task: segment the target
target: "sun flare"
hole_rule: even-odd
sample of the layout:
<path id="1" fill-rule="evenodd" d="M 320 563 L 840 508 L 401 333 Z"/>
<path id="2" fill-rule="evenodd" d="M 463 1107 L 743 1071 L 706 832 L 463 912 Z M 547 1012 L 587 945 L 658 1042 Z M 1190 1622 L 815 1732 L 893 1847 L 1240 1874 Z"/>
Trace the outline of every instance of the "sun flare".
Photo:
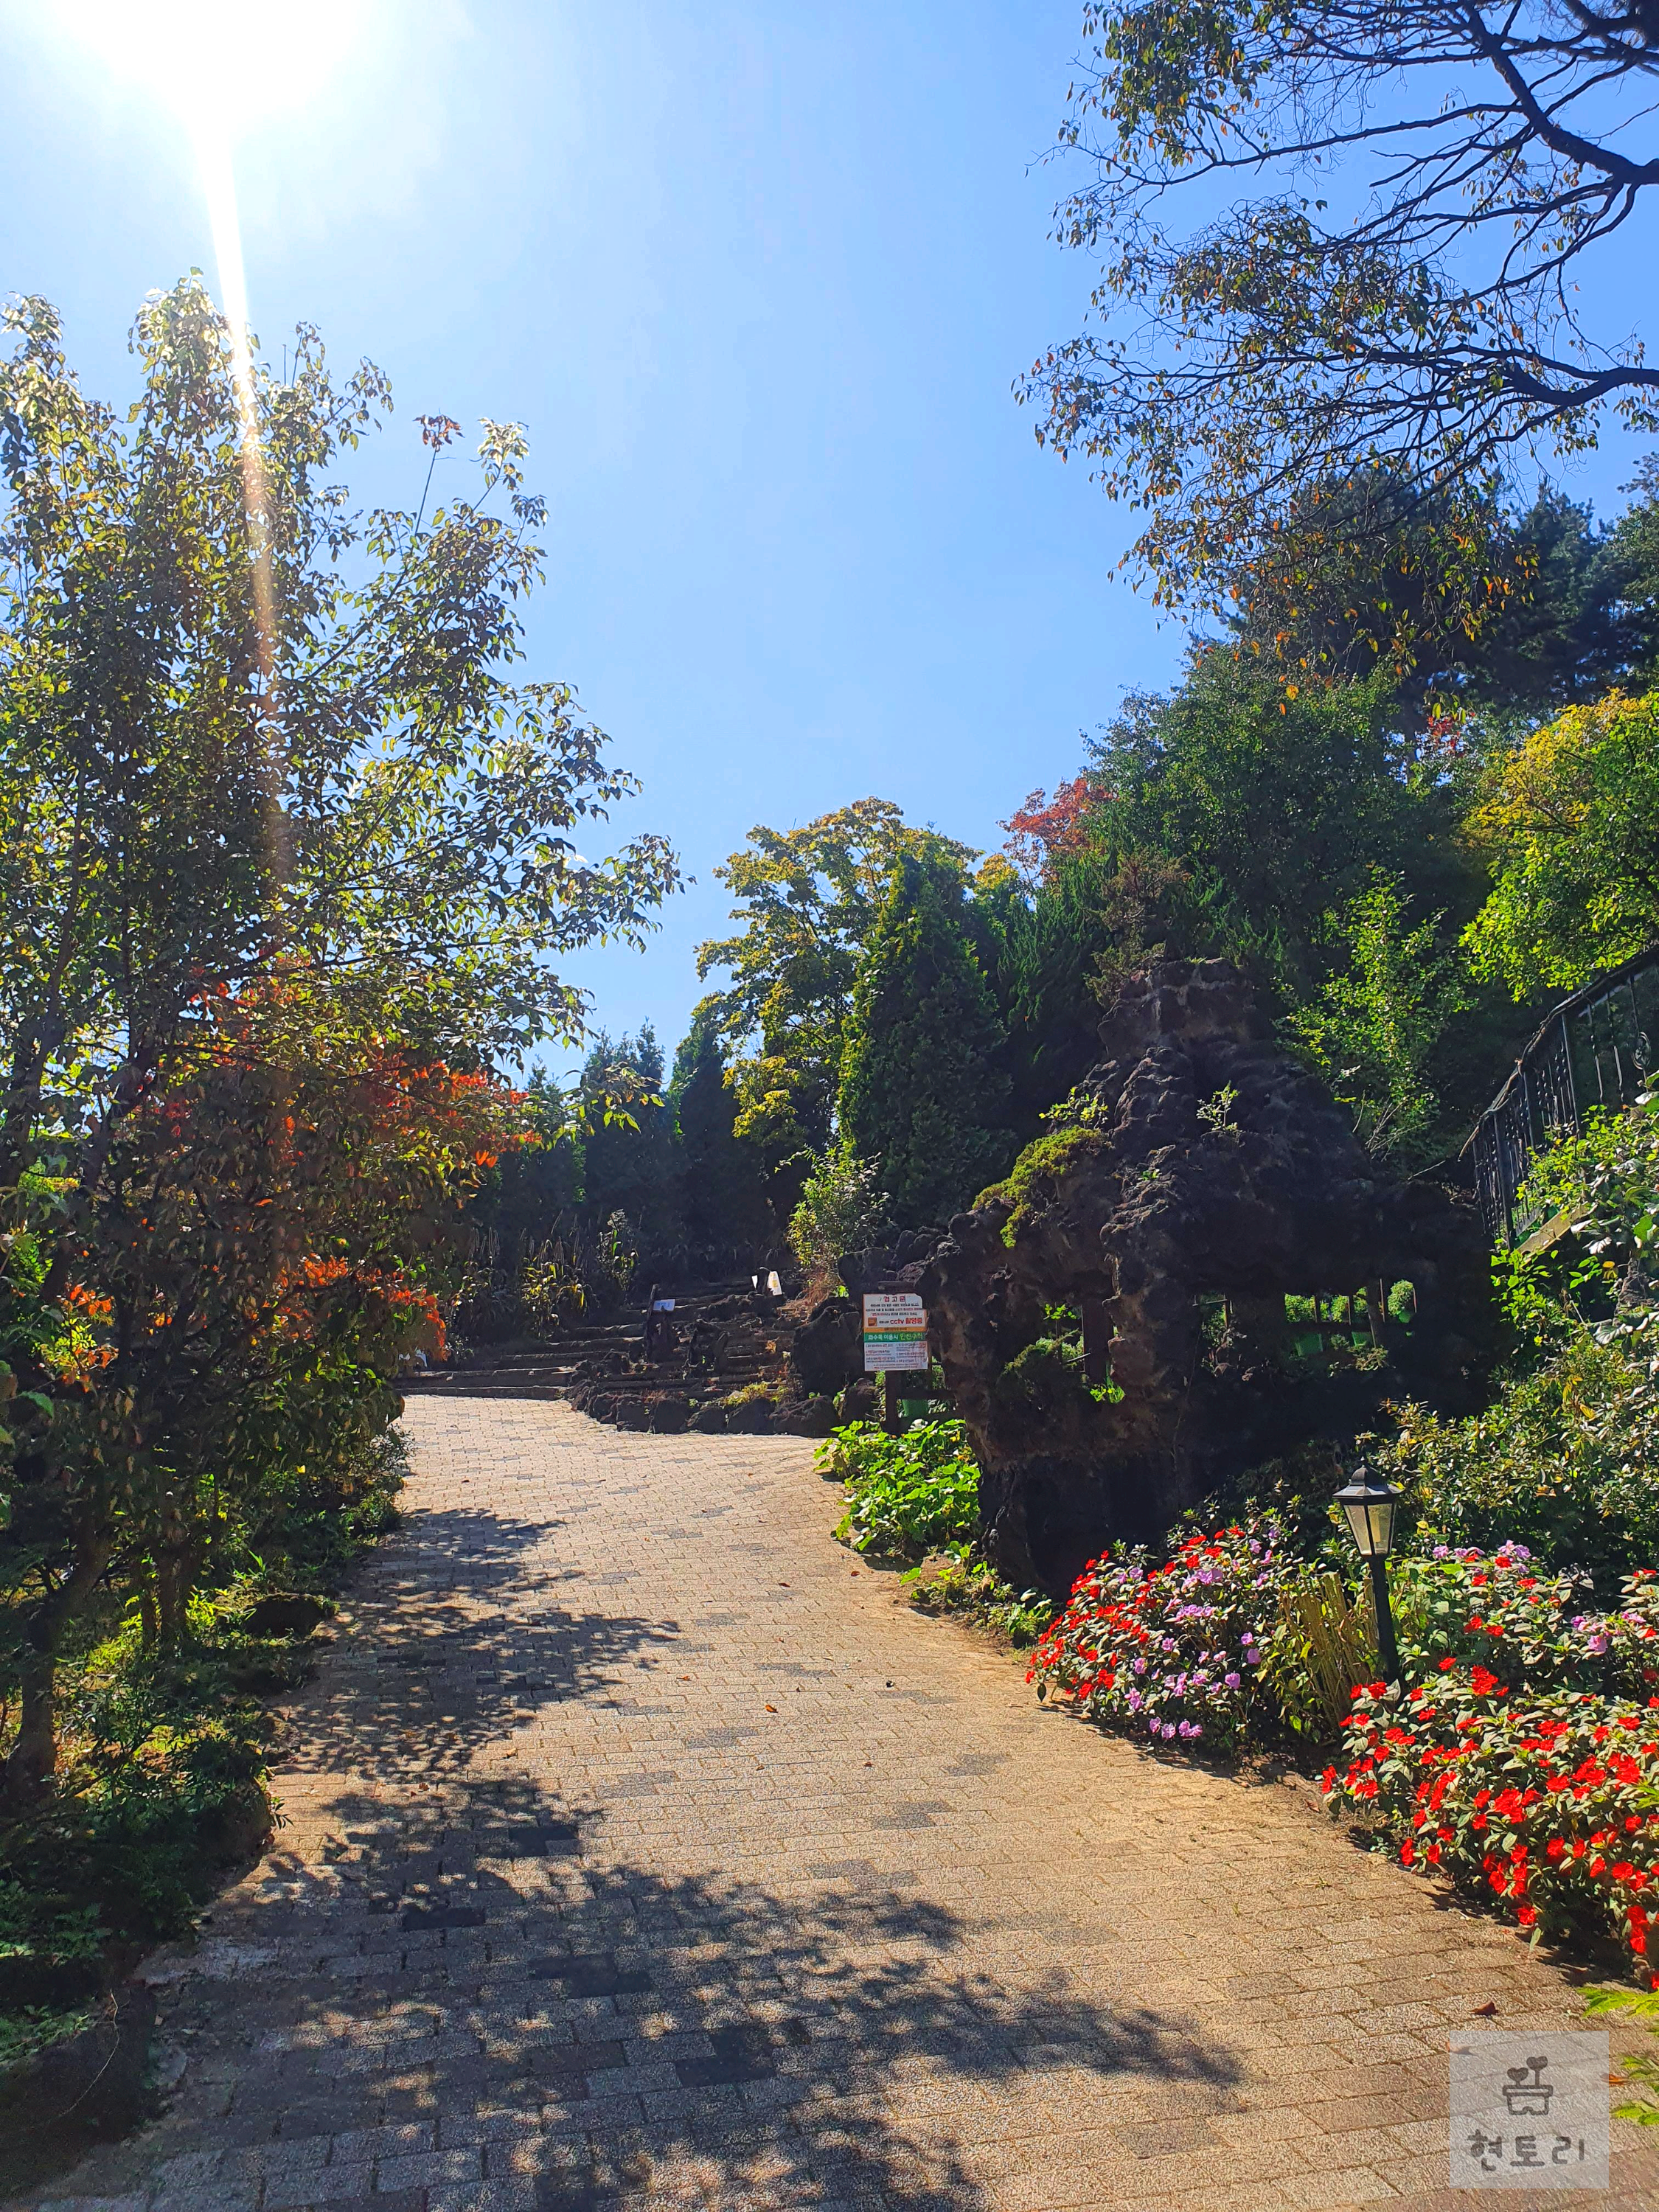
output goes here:
<path id="1" fill-rule="evenodd" d="M 362 0 L 287 0 L 280 10 L 235 0 L 58 0 L 58 15 L 64 30 L 116 76 L 146 87 L 174 113 L 191 143 L 209 218 L 220 301 L 228 330 L 231 371 L 240 421 L 244 491 L 253 547 L 255 609 L 266 679 L 270 678 L 274 622 L 264 474 L 249 329 L 249 305 L 235 185 L 234 149 L 250 129 L 303 103 L 335 68 L 362 21 Z"/>

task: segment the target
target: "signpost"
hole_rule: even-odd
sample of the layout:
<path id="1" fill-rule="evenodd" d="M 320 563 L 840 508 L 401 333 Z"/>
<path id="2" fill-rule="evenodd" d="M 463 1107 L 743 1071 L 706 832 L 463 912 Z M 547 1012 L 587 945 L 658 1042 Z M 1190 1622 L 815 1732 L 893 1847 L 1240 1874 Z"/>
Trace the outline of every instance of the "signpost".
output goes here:
<path id="1" fill-rule="evenodd" d="M 897 1433 L 899 1376 L 902 1370 L 927 1370 L 930 1364 L 927 1334 L 927 1315 L 920 1295 L 914 1292 L 866 1292 L 864 1296 L 864 1364 L 866 1370 L 881 1372 L 884 1378 L 884 1425 L 890 1433 Z"/>

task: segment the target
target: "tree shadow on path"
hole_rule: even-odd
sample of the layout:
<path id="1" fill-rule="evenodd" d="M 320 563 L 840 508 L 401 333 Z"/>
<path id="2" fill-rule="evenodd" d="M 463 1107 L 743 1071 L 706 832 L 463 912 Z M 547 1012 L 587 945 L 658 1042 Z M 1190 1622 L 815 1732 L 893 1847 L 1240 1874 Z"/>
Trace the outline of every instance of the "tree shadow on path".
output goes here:
<path id="1" fill-rule="evenodd" d="M 325 1869 L 273 1862 L 263 1899 L 246 1899 L 235 1933 L 248 1956 L 266 1947 L 256 1984 L 187 1984 L 177 2028 L 205 2050 L 234 2030 L 255 2047 L 195 2139 L 267 2147 L 275 2166 L 325 2136 L 426 2129 L 438 2148 L 471 2154 L 480 2206 L 493 2182 L 548 2212 L 610 2206 L 634 2197 L 687 2206 L 866 2204 L 958 2212 L 986 2202 L 973 2143 L 1006 2144 L 1033 2129 L 1007 2110 L 1063 2077 L 1078 2128 L 1168 2118 L 1191 2122 L 1230 2107 L 1238 2064 L 1190 2021 L 1139 2004 L 1106 2002 L 1058 1967 L 1018 1978 L 975 1970 L 966 1955 L 970 1923 L 928 1898 L 871 1881 L 860 1889 L 805 1883 L 799 1892 L 602 1859 L 599 1817 L 573 1814 L 528 1781 L 491 1782 L 410 1814 L 348 1792 L 335 1808 L 343 1834 Z"/>
<path id="2" fill-rule="evenodd" d="M 295 1772 L 347 1772 L 389 1781 L 465 1774 L 479 1753 L 549 1703 L 604 1698 L 622 1667 L 637 1666 L 643 1653 L 675 1644 L 683 1633 L 677 1620 L 574 1608 L 568 1601 L 585 1578 L 579 1569 L 548 1560 L 546 1538 L 557 1522 L 526 1522 L 479 1508 L 422 1512 L 358 1577 L 352 1589 L 352 1632 L 331 1655 L 295 1713 L 298 1727 L 280 1757 Z"/>

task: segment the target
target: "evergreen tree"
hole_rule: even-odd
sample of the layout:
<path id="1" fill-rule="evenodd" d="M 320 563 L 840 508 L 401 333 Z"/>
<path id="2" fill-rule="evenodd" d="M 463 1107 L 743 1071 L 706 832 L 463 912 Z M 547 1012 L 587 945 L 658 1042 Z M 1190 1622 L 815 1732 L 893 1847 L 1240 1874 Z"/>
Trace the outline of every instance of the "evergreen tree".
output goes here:
<path id="1" fill-rule="evenodd" d="M 585 1214 L 591 1228 L 599 1226 L 620 1210 L 638 1233 L 644 1255 L 678 1242 L 682 1233 L 679 1146 L 672 1114 L 663 1098 L 664 1059 L 652 1024 L 647 1021 L 634 1038 L 624 1036 L 613 1042 L 603 1030 L 595 1035 L 581 1073 L 580 1089 L 585 1101 L 610 1097 L 620 1103 L 635 1125 L 592 1115 L 584 1140 Z"/>
<path id="2" fill-rule="evenodd" d="M 526 1088 L 526 1118 L 538 1141 L 532 1146 L 507 1152 L 484 1176 L 467 1213 L 472 1228 L 495 1234 L 499 1264 L 508 1269 L 515 1268 L 525 1255 L 558 1234 L 568 1236 L 573 1218 L 585 1194 L 585 1149 L 583 1133 L 573 1118 L 573 1099 L 539 1066 L 533 1071 Z"/>
<path id="3" fill-rule="evenodd" d="M 1088 855 L 1060 860 L 1030 896 L 1012 906 L 1001 934 L 1000 956 L 991 973 L 1008 1036 L 1008 1062 L 1012 1083 L 1011 1117 L 1016 1134 L 1024 1142 L 1040 1133 L 1042 1112 L 1066 1095 L 1100 1056 L 1098 1033 L 1103 1008 L 1096 986 L 1100 964 L 1111 945 L 1103 904 L 1103 870 L 1097 857 Z"/>
<path id="4" fill-rule="evenodd" d="M 765 1199 L 763 1166 L 754 1150 L 733 1133 L 738 1100 L 727 1080 L 716 1011 L 705 1006 L 695 1012 L 690 1028 L 677 1050 L 668 1097 L 680 1147 L 683 1214 L 689 1240 L 702 1247 L 769 1242 L 775 1231 Z"/>
<path id="5" fill-rule="evenodd" d="M 896 1218 L 908 1225 L 941 1219 L 966 1202 L 1005 1165 L 1012 1144 L 1003 1123 L 1008 1086 L 1003 1057 L 1006 1039 L 989 984 L 970 944 L 960 872 L 953 866 L 907 854 L 897 864 L 859 973 L 847 1030 L 838 1104 L 840 1133 L 859 1158 L 874 1164 Z"/>

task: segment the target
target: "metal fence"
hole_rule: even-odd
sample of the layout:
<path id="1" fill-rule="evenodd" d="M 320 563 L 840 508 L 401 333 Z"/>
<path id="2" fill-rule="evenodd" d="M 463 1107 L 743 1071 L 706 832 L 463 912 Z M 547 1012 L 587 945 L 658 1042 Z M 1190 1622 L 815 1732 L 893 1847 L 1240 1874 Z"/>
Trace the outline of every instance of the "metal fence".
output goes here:
<path id="1" fill-rule="evenodd" d="M 1488 1235 L 1495 1244 L 1511 1246 L 1524 1241 L 1541 1221 L 1542 1206 L 1520 1196 L 1534 1155 L 1564 1136 L 1577 1133 L 1591 1109 L 1628 1106 L 1659 1071 L 1659 947 L 1653 947 L 1593 982 L 1555 1008 L 1527 1046 L 1506 1085 L 1484 1113 L 1471 1138 L 1479 1200 Z"/>

